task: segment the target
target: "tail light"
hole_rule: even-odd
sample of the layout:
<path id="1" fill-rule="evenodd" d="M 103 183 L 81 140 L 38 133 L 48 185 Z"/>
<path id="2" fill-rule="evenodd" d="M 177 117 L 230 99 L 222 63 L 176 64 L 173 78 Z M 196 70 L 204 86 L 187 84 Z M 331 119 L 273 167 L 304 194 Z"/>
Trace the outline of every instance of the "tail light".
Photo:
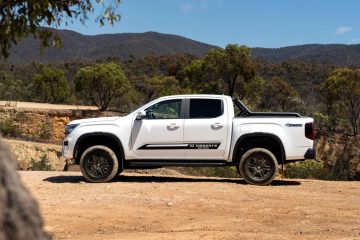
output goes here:
<path id="1" fill-rule="evenodd" d="M 306 123 L 305 126 L 305 134 L 306 138 L 313 140 L 314 140 L 315 136 L 315 134 L 314 123 L 312 122 L 308 122 L 310 123 Z"/>

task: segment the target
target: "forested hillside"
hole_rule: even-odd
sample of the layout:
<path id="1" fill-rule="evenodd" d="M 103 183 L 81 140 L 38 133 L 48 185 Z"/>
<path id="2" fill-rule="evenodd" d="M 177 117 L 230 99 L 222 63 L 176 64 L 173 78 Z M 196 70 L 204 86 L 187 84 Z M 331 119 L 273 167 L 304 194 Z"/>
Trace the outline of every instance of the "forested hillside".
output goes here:
<path id="1" fill-rule="evenodd" d="M 139 34 L 114 34 L 91 36 L 85 36 L 71 31 L 63 30 L 58 32 L 62 40 L 64 47 L 60 49 L 48 48 L 41 55 L 34 40 L 27 38 L 11 50 L 10 60 L 0 62 L 0 100 L 97 105 L 101 111 L 109 109 L 127 112 L 144 103 L 161 96 L 175 94 L 199 93 L 224 94 L 241 98 L 252 109 L 262 111 L 294 111 L 317 118 L 318 127 L 357 134 L 360 115 L 360 72 L 356 69 L 360 64 L 360 45 L 306 45 L 274 49 L 251 48 L 230 43 L 223 49 L 177 36 L 151 32 Z"/>
<path id="2" fill-rule="evenodd" d="M 275 63 L 279 63 L 286 60 L 294 60 L 314 63 L 318 63 L 333 64 L 339 66 L 349 66 L 360 65 L 360 44 L 355 45 L 335 44 L 310 44 L 304 45 L 293 46 L 278 48 L 253 48 L 253 55 L 255 58 L 259 58 Z"/>
<path id="3" fill-rule="evenodd" d="M 128 60 L 132 56 L 138 58 L 142 58 L 153 55 L 158 56 L 165 56 L 179 54 L 188 54 L 197 57 L 203 57 L 209 49 L 218 47 L 179 36 L 154 32 L 109 34 L 90 36 L 67 30 L 53 30 L 62 39 L 63 47 L 58 49 L 52 48 L 44 49 L 40 51 L 40 43 L 31 37 L 25 39 L 11 49 L 10 57 L 6 61 L 6 63 L 13 64 L 20 64 L 28 63 L 32 61 L 41 62 L 64 62 L 76 59 L 81 60 L 93 60 L 110 57 L 124 60 Z M 355 66 L 360 65 L 360 45 L 328 44 L 310 44 L 277 48 L 252 48 L 252 57 L 255 59 L 262 59 L 272 63 L 280 63 L 287 60 L 293 60 L 311 63 L 330 64 L 338 66 Z M 0 59 L 0 63 L 4 63 L 4 59 Z"/>
<path id="4" fill-rule="evenodd" d="M 46 48 L 41 51 L 40 42 L 31 37 L 25 39 L 11 49 L 9 58 L 5 62 L 13 64 L 28 63 L 32 61 L 41 62 L 50 62 L 67 61 L 75 59 L 82 60 L 93 60 L 101 58 L 113 57 L 125 60 L 132 56 L 139 58 L 154 55 L 158 56 L 165 55 L 172 55 L 180 53 L 190 54 L 199 57 L 203 56 L 209 49 L 215 47 L 211 45 L 199 42 L 179 36 L 154 32 L 136 33 L 106 34 L 93 36 L 85 35 L 72 31 L 66 30 L 55 31 L 62 40 L 63 48 Z M 0 63 L 5 61 L 0 59 Z"/>

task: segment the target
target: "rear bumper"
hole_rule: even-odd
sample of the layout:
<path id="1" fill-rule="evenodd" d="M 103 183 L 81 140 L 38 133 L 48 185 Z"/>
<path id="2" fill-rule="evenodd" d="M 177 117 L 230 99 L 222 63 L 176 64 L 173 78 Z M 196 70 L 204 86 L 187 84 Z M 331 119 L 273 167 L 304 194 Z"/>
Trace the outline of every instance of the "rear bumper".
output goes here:
<path id="1" fill-rule="evenodd" d="M 309 148 L 306 152 L 304 156 L 304 159 L 316 159 L 316 153 L 315 149 L 311 148 Z"/>

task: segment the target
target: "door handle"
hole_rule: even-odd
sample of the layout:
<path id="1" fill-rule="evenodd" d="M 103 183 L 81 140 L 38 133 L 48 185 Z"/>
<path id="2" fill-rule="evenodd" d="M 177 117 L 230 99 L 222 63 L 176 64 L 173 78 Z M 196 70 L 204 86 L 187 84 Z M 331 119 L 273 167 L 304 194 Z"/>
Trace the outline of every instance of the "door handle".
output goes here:
<path id="1" fill-rule="evenodd" d="M 211 128 L 216 129 L 222 128 L 224 126 L 222 124 L 218 123 L 213 123 L 212 125 L 211 123 Z"/>
<path id="2" fill-rule="evenodd" d="M 170 125 L 167 125 L 167 129 L 171 131 L 171 130 L 175 130 L 179 128 L 180 126 L 175 123 L 171 123 Z"/>

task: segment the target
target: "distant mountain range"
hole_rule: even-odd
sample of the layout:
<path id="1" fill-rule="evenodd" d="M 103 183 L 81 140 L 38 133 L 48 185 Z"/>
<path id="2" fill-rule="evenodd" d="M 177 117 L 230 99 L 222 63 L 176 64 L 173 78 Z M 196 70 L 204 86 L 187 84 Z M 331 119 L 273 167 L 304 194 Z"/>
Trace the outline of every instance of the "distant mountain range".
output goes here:
<path id="1" fill-rule="evenodd" d="M 281 62 L 285 60 L 296 60 L 308 62 L 319 63 L 326 63 L 333 64 L 339 66 L 360 66 L 360 44 L 355 45 L 335 44 L 309 44 L 305 45 L 292 46 L 279 48 L 253 48 L 253 57 L 262 59 L 266 60 L 270 62 Z"/>
<path id="2" fill-rule="evenodd" d="M 13 47 L 10 52 L 10 57 L 5 61 L 11 63 L 24 63 L 34 61 L 40 62 L 59 61 L 64 61 L 72 59 L 95 59 L 111 57 L 117 57 L 121 59 L 127 59 L 131 55 L 135 57 L 143 57 L 151 55 L 173 55 L 179 53 L 187 53 L 198 57 L 203 56 L 210 48 L 217 47 L 211 45 L 195 41 L 190 39 L 175 35 L 158 33 L 156 32 L 133 33 L 106 34 L 90 36 L 67 30 L 58 30 L 58 34 L 62 40 L 63 48 L 46 48 L 41 53 L 40 43 L 31 36 L 21 41 L 18 45 Z M 4 62 L 2 59 L 0 62 Z"/>
<path id="3" fill-rule="evenodd" d="M 172 55 L 180 53 L 190 54 L 199 57 L 203 56 L 210 48 L 218 48 L 215 46 L 174 35 L 154 32 L 134 33 L 105 34 L 90 36 L 67 30 L 58 30 L 58 35 L 62 38 L 63 48 L 58 49 L 54 48 L 49 48 L 41 52 L 39 43 L 31 37 L 23 40 L 16 46 L 11 49 L 10 58 L 5 61 L 12 64 L 27 63 L 32 61 L 43 62 L 65 61 L 76 59 L 95 59 L 111 57 L 117 57 L 121 59 L 128 59 L 131 55 L 135 57 L 143 57 L 151 55 Z M 360 66 L 360 45 L 328 44 L 310 44 L 278 48 L 253 48 L 252 57 L 258 58 L 275 63 L 290 59 L 309 62 L 320 63 L 327 63 L 342 66 L 356 65 Z M 4 63 L 4 60 L 0 60 L 0 63 Z"/>

